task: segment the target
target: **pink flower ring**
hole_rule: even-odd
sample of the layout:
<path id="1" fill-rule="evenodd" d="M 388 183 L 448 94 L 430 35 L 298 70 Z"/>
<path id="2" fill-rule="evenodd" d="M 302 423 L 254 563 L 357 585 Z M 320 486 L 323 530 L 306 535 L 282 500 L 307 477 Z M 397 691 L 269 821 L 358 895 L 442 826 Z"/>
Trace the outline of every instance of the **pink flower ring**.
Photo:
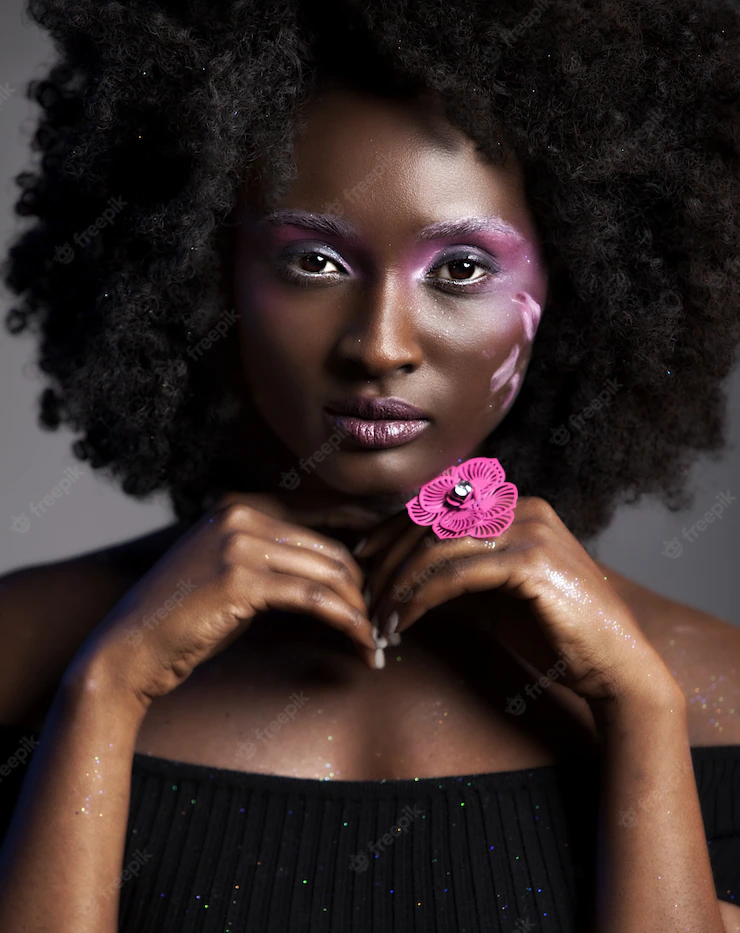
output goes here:
<path id="1" fill-rule="evenodd" d="M 512 482 L 505 482 L 505 473 L 497 458 L 476 457 L 448 469 L 422 486 L 418 494 L 406 503 L 406 508 L 413 522 L 421 526 L 430 526 L 440 539 L 456 538 L 468 535 L 478 538 L 498 537 L 512 524 L 518 495 L 517 487 Z"/>

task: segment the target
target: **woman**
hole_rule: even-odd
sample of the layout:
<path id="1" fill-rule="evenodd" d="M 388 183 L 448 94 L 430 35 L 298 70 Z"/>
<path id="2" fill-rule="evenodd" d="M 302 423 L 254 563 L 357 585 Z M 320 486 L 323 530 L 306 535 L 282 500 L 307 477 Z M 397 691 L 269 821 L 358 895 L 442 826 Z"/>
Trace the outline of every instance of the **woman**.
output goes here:
<path id="1" fill-rule="evenodd" d="M 733 625 L 662 597 L 593 560 L 584 545 L 607 524 L 620 498 L 658 492 L 672 506 L 686 505 L 685 472 L 696 453 L 722 447 L 723 384 L 738 344 L 737 188 L 740 18 L 730 3 L 538 4 L 524 17 L 516 4 L 217 4 L 36 2 L 29 9 L 60 43 L 62 60 L 34 90 L 46 113 L 37 138 L 45 154 L 40 174 L 22 176 L 20 211 L 40 218 L 11 250 L 6 282 L 24 299 L 8 316 L 11 331 L 40 324 L 44 423 L 85 432 L 76 454 L 115 476 L 132 496 L 168 489 L 177 522 L 143 539 L 5 576 L 1 596 L 4 647 L 0 712 L 8 747 L 0 916 L 2 931 L 395 930 L 718 933 L 740 930 L 740 808 L 733 806 L 740 782 L 740 637 Z M 419 511 L 431 483 L 479 496 L 481 481 L 501 491 L 505 477 L 519 492 L 506 523 L 449 534 Z M 565 427 L 599 398 L 585 429 Z"/>

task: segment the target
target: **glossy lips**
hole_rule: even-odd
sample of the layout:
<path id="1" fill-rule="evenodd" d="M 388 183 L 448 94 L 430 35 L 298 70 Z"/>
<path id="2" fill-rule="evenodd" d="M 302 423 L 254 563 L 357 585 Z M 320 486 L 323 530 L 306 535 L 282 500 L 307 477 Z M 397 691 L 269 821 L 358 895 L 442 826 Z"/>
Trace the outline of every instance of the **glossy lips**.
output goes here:
<path id="1" fill-rule="evenodd" d="M 379 449 L 397 446 L 407 443 L 423 432 L 430 423 L 424 412 L 400 399 L 394 398 L 379 399 L 358 396 L 331 401 L 325 408 L 325 412 L 334 428 L 338 428 L 357 444 L 368 449 Z"/>

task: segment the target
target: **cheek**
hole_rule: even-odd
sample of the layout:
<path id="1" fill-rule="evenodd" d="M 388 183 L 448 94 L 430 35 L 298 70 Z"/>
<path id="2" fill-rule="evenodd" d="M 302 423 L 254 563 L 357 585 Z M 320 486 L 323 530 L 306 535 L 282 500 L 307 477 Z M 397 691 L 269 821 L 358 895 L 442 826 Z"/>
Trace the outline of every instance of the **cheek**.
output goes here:
<path id="1" fill-rule="evenodd" d="M 511 299 L 520 310 L 523 335 L 523 339 L 514 344 L 503 362 L 492 375 L 489 385 L 490 392 L 495 394 L 503 388 L 508 386 L 506 396 L 502 401 L 503 407 L 507 407 L 515 395 L 521 382 L 522 376 L 521 370 L 516 370 L 523 358 L 523 350 L 528 349 L 531 345 L 541 317 L 541 306 L 528 292 L 518 292 Z"/>

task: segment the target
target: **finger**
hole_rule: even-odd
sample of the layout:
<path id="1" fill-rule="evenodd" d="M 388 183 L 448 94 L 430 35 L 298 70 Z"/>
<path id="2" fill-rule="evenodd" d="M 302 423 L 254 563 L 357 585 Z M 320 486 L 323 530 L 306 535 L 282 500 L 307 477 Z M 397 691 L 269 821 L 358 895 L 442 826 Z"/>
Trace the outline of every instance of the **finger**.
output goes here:
<path id="1" fill-rule="evenodd" d="M 374 646 L 373 631 L 368 617 L 364 600 L 345 563 L 308 548 L 291 547 L 246 535 L 238 537 L 230 546 L 236 549 L 236 557 L 250 568 L 259 568 L 261 563 L 264 570 L 298 576 L 331 590 L 362 617 L 354 622 L 355 632 L 364 633 L 364 644 Z"/>
<path id="2" fill-rule="evenodd" d="M 343 632 L 357 644 L 374 652 L 376 647 L 370 623 L 361 611 L 346 601 L 332 588 L 314 579 L 289 573 L 271 572 L 273 577 L 268 588 L 267 604 L 270 609 L 297 613 L 303 615 L 310 615 Z"/>
<path id="3" fill-rule="evenodd" d="M 429 609 L 469 592 L 476 592 L 481 589 L 471 577 L 472 585 L 468 586 L 465 575 L 478 565 L 486 568 L 491 565 L 491 557 L 494 552 L 499 566 L 503 566 L 503 558 L 517 553 L 527 542 L 526 530 L 512 526 L 495 539 L 476 539 L 469 536 L 441 541 L 430 548 L 418 548 L 412 551 L 397 573 L 391 576 L 383 590 L 377 594 L 374 612 L 370 613 L 371 619 L 385 635 L 390 631 L 399 633 Z M 482 589 L 495 589 L 496 585 L 486 585 Z"/>
<path id="4" fill-rule="evenodd" d="M 241 531 L 250 536 L 274 543 L 288 545 L 292 547 L 320 553 L 346 565 L 357 587 L 361 590 L 364 586 L 364 573 L 350 551 L 342 542 L 314 530 L 287 520 L 274 517 L 275 507 L 274 503 L 270 503 L 271 512 L 263 512 L 250 500 L 246 502 L 240 497 L 230 501 L 220 513 L 225 524 L 235 531 Z"/>
<path id="5" fill-rule="evenodd" d="M 443 554 L 458 553 L 468 555 L 471 547 L 478 548 L 482 547 L 493 548 L 498 543 L 500 548 L 508 539 L 504 537 L 514 526 L 530 521 L 541 520 L 541 508 L 536 504 L 542 501 L 530 498 L 530 505 L 522 510 L 523 519 L 517 510 L 512 523 L 503 534 L 483 540 L 467 534 L 458 538 L 440 539 L 429 526 L 419 526 L 407 516 L 409 523 L 392 546 L 382 556 L 379 562 L 367 572 L 367 583 L 365 593 L 369 592 L 368 607 L 372 621 L 376 613 L 379 599 L 387 589 L 390 578 L 396 573 L 400 575 L 402 567 L 404 579 L 396 581 L 402 592 L 401 600 L 407 598 L 410 587 L 414 585 L 413 579 L 417 572 L 427 575 L 434 572 L 435 566 L 445 558 L 439 556 L 441 548 Z M 414 553 L 418 555 L 415 559 L 423 563 L 423 567 L 407 566 Z"/>
<path id="6" fill-rule="evenodd" d="M 378 562 L 366 572 L 366 593 L 368 593 L 368 611 L 372 620 L 374 609 L 377 605 L 379 596 L 383 593 L 389 579 L 417 548 L 422 547 L 426 550 L 432 545 L 421 544 L 430 529 L 410 523 L 385 551 L 380 554 Z"/>
<path id="7" fill-rule="evenodd" d="M 374 670 L 380 670 L 384 668 L 386 664 L 386 654 L 384 649 L 380 647 L 369 649 L 355 642 L 356 649 L 359 656 L 367 666 Z"/>

